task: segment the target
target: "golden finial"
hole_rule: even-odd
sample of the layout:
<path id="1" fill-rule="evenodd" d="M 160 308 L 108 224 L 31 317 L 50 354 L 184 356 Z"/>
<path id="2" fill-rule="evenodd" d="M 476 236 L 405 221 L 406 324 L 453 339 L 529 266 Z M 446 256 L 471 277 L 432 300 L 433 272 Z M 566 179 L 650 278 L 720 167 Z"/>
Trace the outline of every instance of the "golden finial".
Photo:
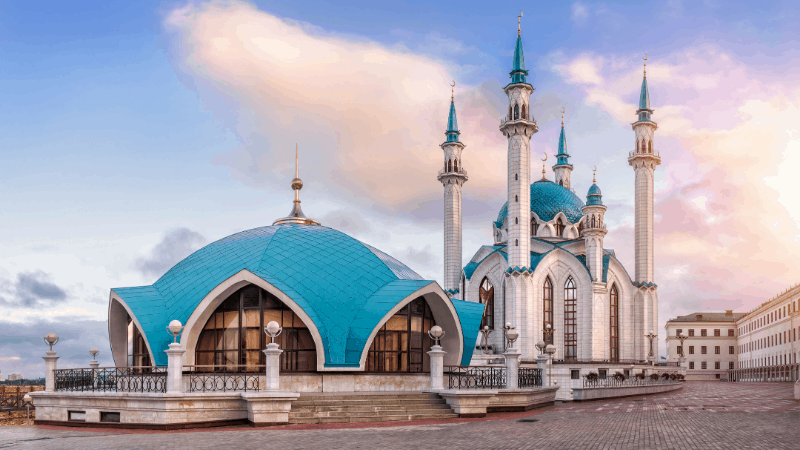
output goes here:
<path id="1" fill-rule="evenodd" d="M 561 123 L 562 129 L 564 126 L 564 119 L 565 107 L 562 107 L 561 116 Z"/>
<path id="2" fill-rule="evenodd" d="M 644 76 L 646 79 L 646 61 L 648 60 L 648 56 L 646 52 L 645 54 L 645 58 L 643 58 L 644 64 Z"/>
<path id="3" fill-rule="evenodd" d="M 298 156 L 297 143 L 296 141 L 294 144 L 294 177 L 296 178 L 300 178 L 300 165 Z"/>
<path id="4" fill-rule="evenodd" d="M 518 37 L 522 36 L 521 35 L 521 18 L 523 15 L 522 11 L 520 9 L 520 15 L 516 17 L 518 17 Z"/>
<path id="5" fill-rule="evenodd" d="M 593 173 L 593 184 L 596 184 L 596 172 L 597 168 L 598 167 L 594 166 Z"/>
<path id="6" fill-rule="evenodd" d="M 542 176 L 543 174 L 542 180 L 544 180 L 546 179 L 545 174 L 545 163 L 547 160 L 547 154 L 545 151 L 544 156 L 543 163 Z"/>
<path id="7" fill-rule="evenodd" d="M 456 84 L 456 83 L 453 79 L 453 82 L 451 86 L 451 104 L 454 100 L 454 88 Z"/>

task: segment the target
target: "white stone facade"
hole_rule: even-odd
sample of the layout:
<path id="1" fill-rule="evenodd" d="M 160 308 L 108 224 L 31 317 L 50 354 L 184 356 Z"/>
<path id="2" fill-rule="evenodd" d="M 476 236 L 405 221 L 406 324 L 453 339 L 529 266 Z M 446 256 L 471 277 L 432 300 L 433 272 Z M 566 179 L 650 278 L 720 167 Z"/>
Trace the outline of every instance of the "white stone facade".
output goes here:
<path id="1" fill-rule="evenodd" d="M 726 313 L 698 313 L 677 318 L 667 322 L 665 327 L 668 358 L 669 362 L 678 362 L 680 357 L 679 348 L 681 344 L 677 336 L 679 332 L 686 338 L 683 344 L 683 352 L 687 362 L 686 373 L 687 380 L 707 380 L 726 379 L 728 370 L 735 368 L 738 355 L 737 348 L 736 325 L 735 320 L 743 314 L 730 311 Z"/>

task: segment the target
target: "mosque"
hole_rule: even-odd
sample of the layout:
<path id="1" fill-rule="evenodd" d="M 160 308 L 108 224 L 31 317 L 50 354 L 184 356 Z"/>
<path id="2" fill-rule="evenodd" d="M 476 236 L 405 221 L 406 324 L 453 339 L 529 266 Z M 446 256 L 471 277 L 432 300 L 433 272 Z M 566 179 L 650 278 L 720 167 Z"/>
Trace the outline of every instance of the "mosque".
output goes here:
<path id="1" fill-rule="evenodd" d="M 479 248 L 466 266 L 462 267 L 461 193 L 468 176 L 461 159 L 464 147 L 457 124 L 455 105 L 452 97 L 445 140 L 441 147 L 444 153 L 444 169 L 437 174 L 444 187 L 444 287 L 449 296 L 486 305 L 480 327 L 497 331 L 478 344 L 491 355 L 505 351 L 501 326 L 510 322 L 519 333 L 517 348 L 521 351 L 523 361 L 534 359 L 539 353 L 536 343 L 552 344 L 556 347 L 555 359 L 567 362 L 638 362 L 647 360 L 650 352 L 648 334 L 657 333 L 658 296 L 654 281 L 653 240 L 653 204 L 654 172 L 661 159 L 654 149 L 653 139 L 657 124 L 652 119 L 645 67 L 636 120 L 632 125 L 635 141 L 627 161 L 635 173 L 635 279 L 631 278 L 612 250 L 604 248 L 603 241 L 607 231 L 604 220 L 607 210 L 595 179 L 588 190 L 585 203 L 572 189 L 572 169 L 564 127 L 563 116 L 553 180 L 546 179 L 543 167 L 541 179 L 530 183 L 531 140 L 538 128 L 529 105 L 534 89 L 527 81 L 521 33 L 518 29 L 510 83 L 504 87 L 508 100 L 508 114 L 501 120 L 500 131 L 508 140 L 507 201 L 492 224 L 494 242 Z M 475 365 L 492 358 L 477 351 L 472 361 Z"/>
<path id="2" fill-rule="evenodd" d="M 508 115 L 501 121 L 500 130 L 508 139 L 508 200 L 493 223 L 494 242 L 478 249 L 468 264 L 462 268 L 461 191 L 468 177 L 461 160 L 463 148 L 452 97 L 443 151 L 445 164 L 438 176 L 444 187 L 444 286 L 423 278 L 390 255 L 305 216 L 299 194 L 303 184 L 297 171 L 291 185 L 296 195 L 290 216 L 276 220 L 272 225 L 236 233 L 201 248 L 170 269 L 152 285 L 111 289 L 109 303 L 109 336 L 116 367 L 165 365 L 171 338 L 164 329 L 175 318 L 186 326 L 178 341 L 185 351 L 183 366 L 232 367 L 264 365 L 265 325 L 272 320 L 280 323 L 281 373 L 429 373 L 430 329 L 435 324 L 443 328 L 444 365 L 486 364 L 487 355 L 504 352 L 503 323 L 513 323 L 520 335 L 517 346 L 524 360 L 537 357 L 537 342 L 544 340 L 557 346 L 556 358 L 572 361 L 643 361 L 649 356 L 644 333 L 657 330 L 657 298 L 653 275 L 653 173 L 661 158 L 653 150 L 654 123 L 645 79 L 642 85 L 637 121 L 632 124 L 636 142 L 628 160 L 636 174 L 636 268 L 634 281 L 612 251 L 603 247 L 605 207 L 598 184 L 591 184 L 585 204 L 572 190 L 570 157 L 562 123 L 554 180 L 530 181 L 531 138 L 539 130 L 529 107 L 533 87 L 527 82 L 521 34 L 518 30 L 510 83 L 504 88 L 509 100 Z M 496 330 L 487 342 L 479 342 L 479 328 Z M 542 333 L 548 325 L 553 333 Z"/>

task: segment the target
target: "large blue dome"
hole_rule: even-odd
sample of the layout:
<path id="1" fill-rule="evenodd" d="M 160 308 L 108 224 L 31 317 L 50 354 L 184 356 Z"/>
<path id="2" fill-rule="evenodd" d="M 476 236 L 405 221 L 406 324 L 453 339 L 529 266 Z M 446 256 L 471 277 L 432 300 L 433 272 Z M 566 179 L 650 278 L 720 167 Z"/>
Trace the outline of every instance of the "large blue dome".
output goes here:
<path id="1" fill-rule="evenodd" d="M 162 350 L 171 342 L 164 328 L 170 320 L 176 319 L 185 324 L 201 301 L 219 284 L 243 270 L 247 270 L 271 284 L 295 301 L 308 315 L 318 328 L 324 342 L 326 366 L 357 367 L 361 353 L 372 329 L 384 315 L 402 299 L 434 281 L 425 280 L 412 270 L 387 254 L 334 229 L 316 225 L 283 224 L 258 228 L 238 233 L 212 243 L 198 250 L 172 268 L 151 286 L 112 289 L 131 308 L 149 339 L 157 364 L 164 364 L 166 358 Z M 464 310 L 464 317 L 476 315 L 475 330 L 479 325 L 483 305 L 478 313 Z M 454 301 L 460 310 L 464 302 Z"/>
<path id="2" fill-rule="evenodd" d="M 571 191 L 556 183 L 546 180 L 540 180 L 530 185 L 530 197 L 531 203 L 530 210 L 538 216 L 542 221 L 551 221 L 559 212 L 563 212 L 569 221 L 574 224 L 583 216 L 582 209 L 584 205 L 583 201 Z M 502 227 L 508 212 L 508 202 L 501 209 L 495 223 L 499 229 Z"/>

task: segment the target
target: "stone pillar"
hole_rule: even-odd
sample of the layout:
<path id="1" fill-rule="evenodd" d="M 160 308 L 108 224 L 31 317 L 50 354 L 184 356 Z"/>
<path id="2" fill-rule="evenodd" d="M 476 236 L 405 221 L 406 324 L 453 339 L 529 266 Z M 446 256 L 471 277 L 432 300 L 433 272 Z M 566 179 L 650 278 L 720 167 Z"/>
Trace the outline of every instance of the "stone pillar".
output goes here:
<path id="1" fill-rule="evenodd" d="M 537 368 L 540 372 L 542 380 L 542 386 L 544 387 L 549 386 L 549 381 L 547 369 L 548 360 L 548 356 L 544 354 L 540 354 L 537 358 Z"/>
<path id="2" fill-rule="evenodd" d="M 427 354 L 430 355 L 430 391 L 444 390 L 443 363 L 444 356 L 446 353 L 440 345 L 433 345 Z"/>
<path id="3" fill-rule="evenodd" d="M 502 354 L 505 358 L 506 370 L 506 389 L 518 389 L 519 385 L 518 381 L 519 369 L 519 360 L 521 353 L 517 350 L 512 348 Z"/>
<path id="4" fill-rule="evenodd" d="M 182 360 L 185 350 L 181 348 L 179 343 L 171 343 L 168 350 L 164 350 L 168 357 L 167 376 L 167 393 L 181 393 L 184 391 L 183 387 Z"/>
<path id="5" fill-rule="evenodd" d="M 98 373 L 99 363 L 98 361 L 93 359 L 94 360 L 90 361 L 89 365 L 92 370 L 92 374 L 93 386 L 97 387 L 97 383 Z"/>
<path id="6" fill-rule="evenodd" d="M 53 392 L 55 389 L 55 371 L 57 368 L 57 361 L 59 358 L 56 354 L 56 352 L 51 350 L 46 352 L 46 356 L 42 358 L 45 360 L 46 369 L 45 372 L 45 391 L 49 392 Z"/>
<path id="7" fill-rule="evenodd" d="M 266 391 L 280 391 L 280 355 L 284 352 L 279 348 L 279 344 L 275 343 L 269 343 L 264 351 L 263 351 L 266 356 Z"/>

